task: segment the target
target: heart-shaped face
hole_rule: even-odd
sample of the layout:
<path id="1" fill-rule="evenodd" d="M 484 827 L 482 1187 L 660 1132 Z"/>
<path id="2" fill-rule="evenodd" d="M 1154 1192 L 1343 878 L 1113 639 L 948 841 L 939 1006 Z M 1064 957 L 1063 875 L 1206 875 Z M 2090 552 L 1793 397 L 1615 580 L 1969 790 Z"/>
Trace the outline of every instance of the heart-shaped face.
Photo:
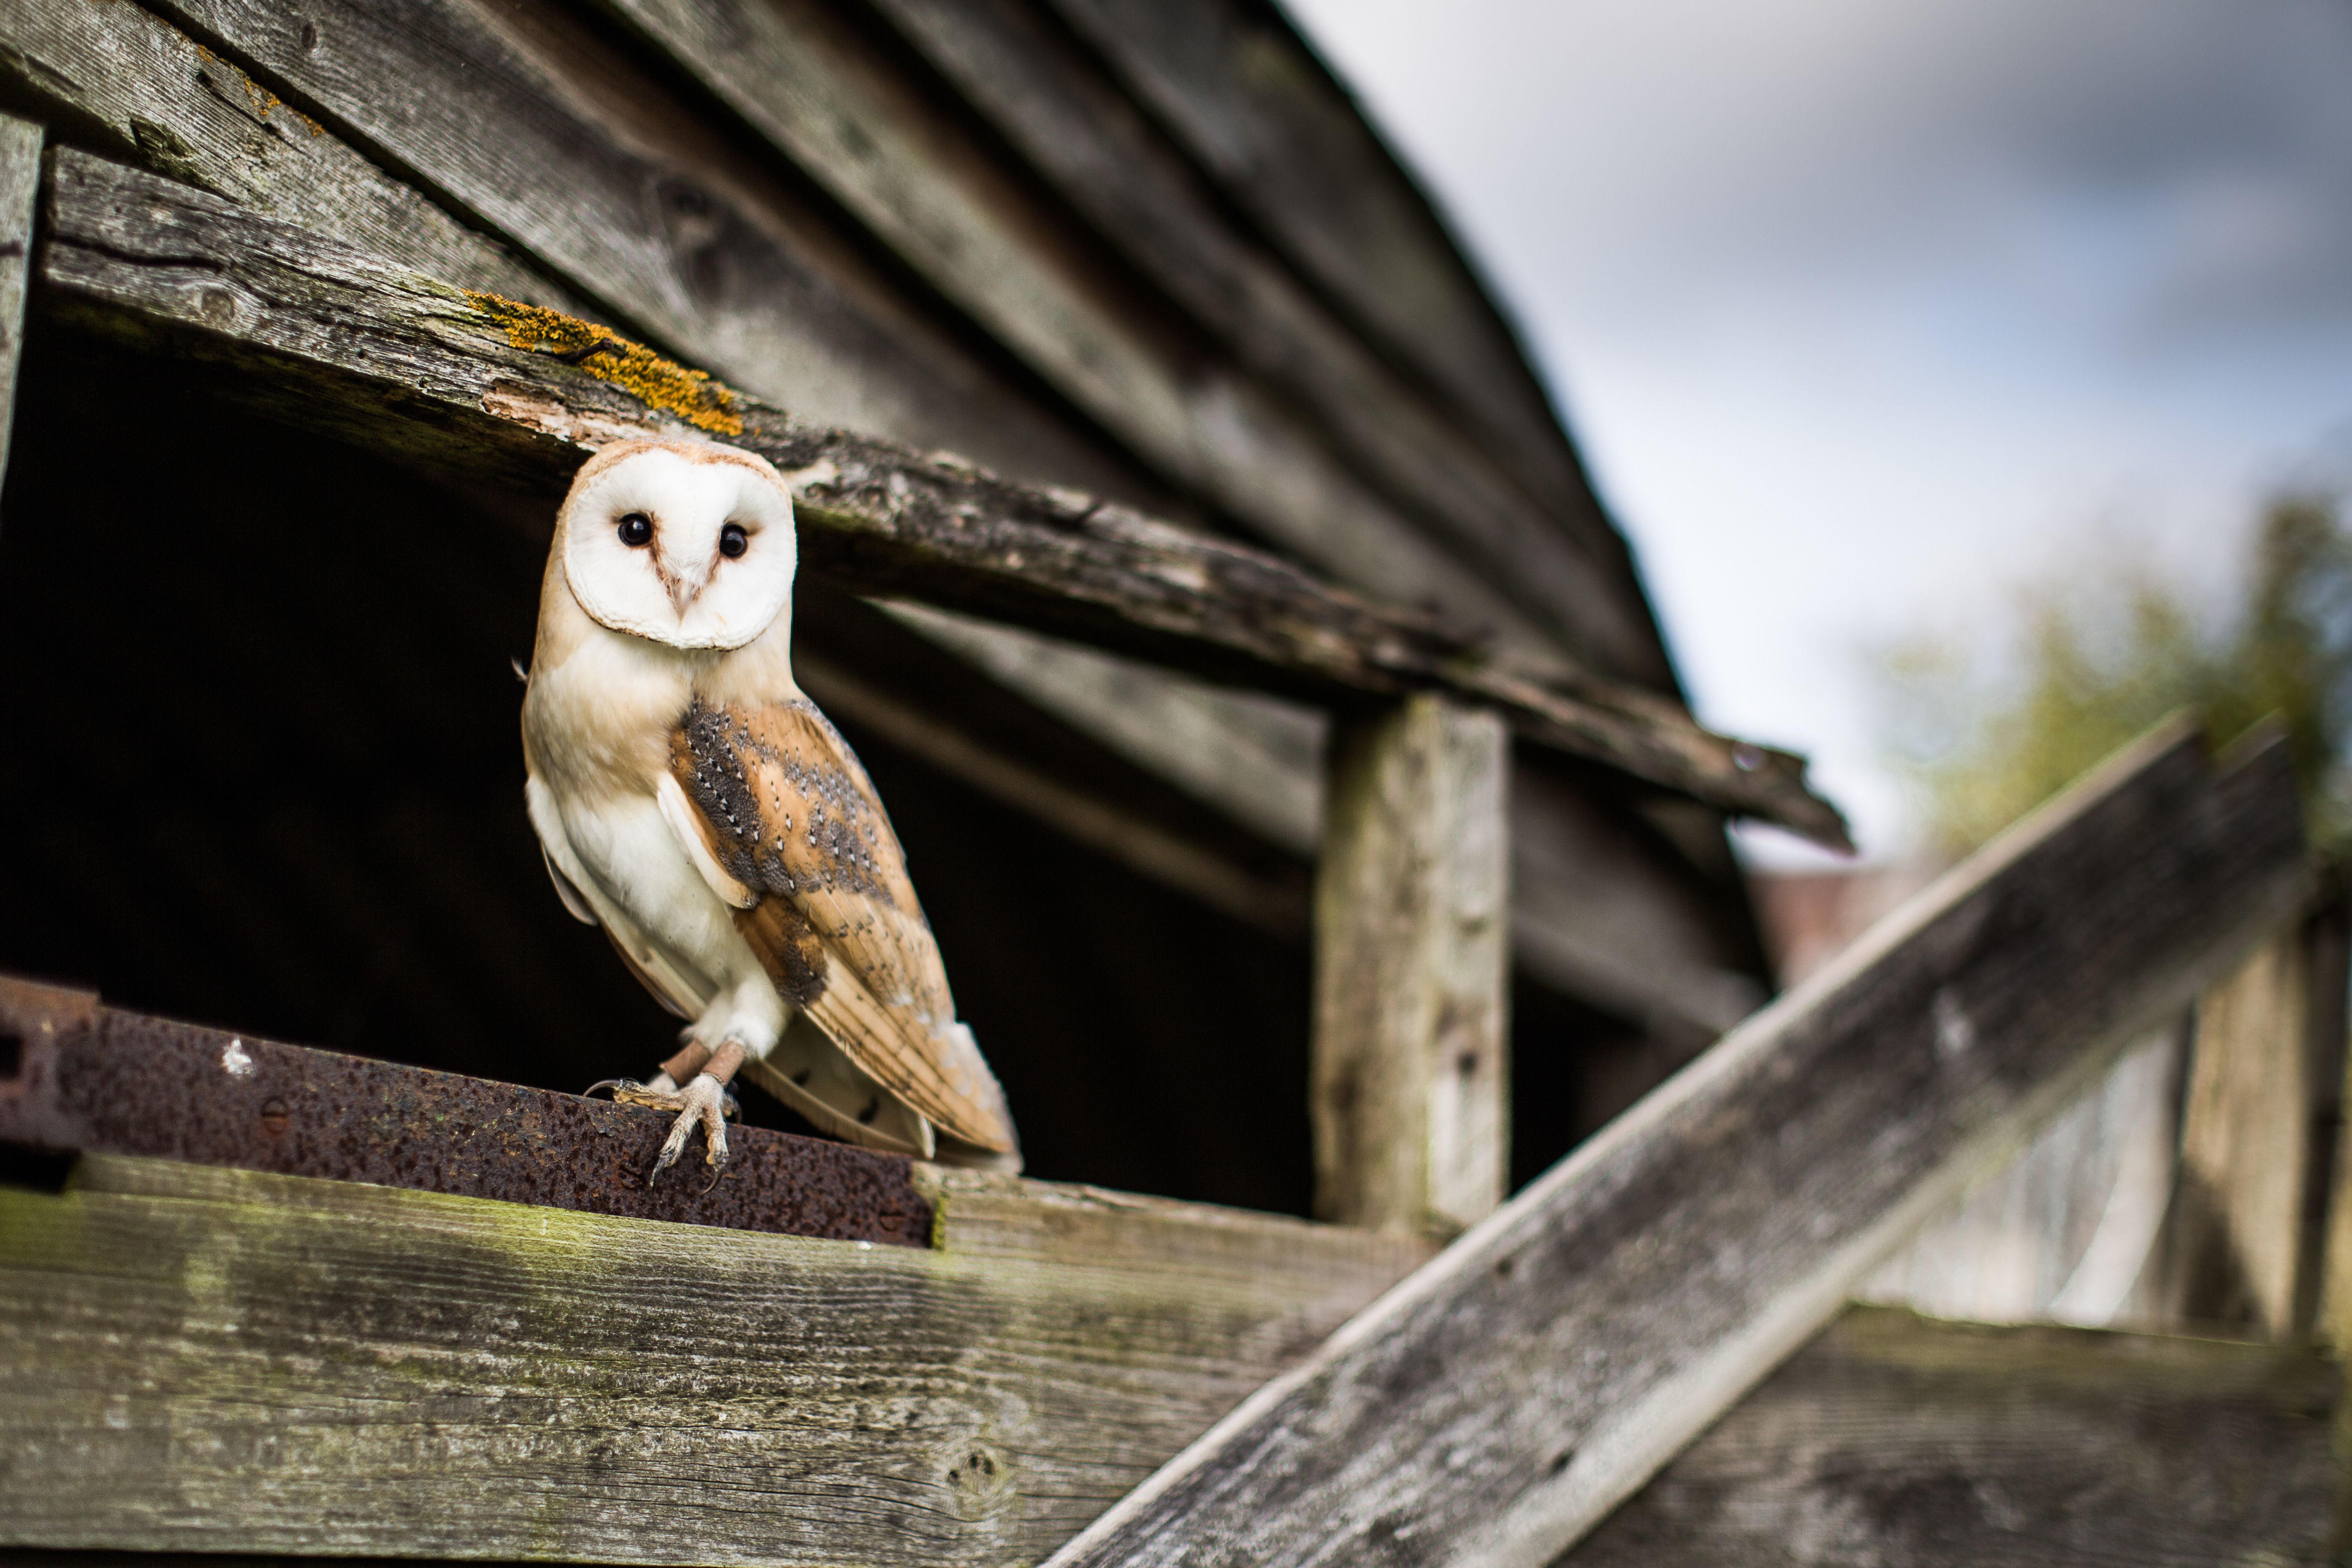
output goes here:
<path id="1" fill-rule="evenodd" d="M 572 595 L 588 615 L 606 627 L 679 648 L 726 650 L 741 647 L 763 633 L 789 602 L 797 559 L 790 492 L 775 468 L 753 454 L 719 446 L 632 443 L 602 454 L 581 471 L 559 517 L 564 572 Z"/>

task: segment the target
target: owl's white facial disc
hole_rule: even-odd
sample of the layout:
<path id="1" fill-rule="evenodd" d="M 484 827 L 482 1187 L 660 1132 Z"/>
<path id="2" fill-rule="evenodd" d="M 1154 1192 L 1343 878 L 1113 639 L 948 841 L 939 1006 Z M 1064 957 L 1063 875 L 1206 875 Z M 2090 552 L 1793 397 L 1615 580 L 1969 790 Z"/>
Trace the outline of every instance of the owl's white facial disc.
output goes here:
<path id="1" fill-rule="evenodd" d="M 743 647 L 764 632 L 789 601 L 797 558 L 789 493 L 767 471 L 724 458 L 698 459 L 664 447 L 646 447 L 584 479 L 564 504 L 564 571 L 573 595 L 591 617 L 609 627 L 676 647 L 726 650 Z"/>

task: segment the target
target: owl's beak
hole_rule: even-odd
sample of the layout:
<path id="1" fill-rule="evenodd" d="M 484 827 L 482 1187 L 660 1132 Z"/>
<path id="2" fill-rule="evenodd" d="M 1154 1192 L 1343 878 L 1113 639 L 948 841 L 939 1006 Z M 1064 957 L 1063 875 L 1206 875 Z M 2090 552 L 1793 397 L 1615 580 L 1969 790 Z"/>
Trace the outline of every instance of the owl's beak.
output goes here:
<path id="1" fill-rule="evenodd" d="M 675 571 L 665 559 L 660 563 L 659 577 L 676 615 L 682 619 L 689 608 L 708 585 L 711 574 L 708 564 L 699 570 Z"/>

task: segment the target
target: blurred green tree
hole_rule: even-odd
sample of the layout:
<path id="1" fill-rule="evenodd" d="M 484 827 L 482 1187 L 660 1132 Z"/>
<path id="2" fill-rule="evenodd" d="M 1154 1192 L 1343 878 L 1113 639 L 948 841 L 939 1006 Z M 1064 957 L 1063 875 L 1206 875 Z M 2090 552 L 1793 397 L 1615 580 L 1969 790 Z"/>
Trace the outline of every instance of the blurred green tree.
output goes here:
<path id="1" fill-rule="evenodd" d="M 2332 498 L 2293 494 L 2272 501 L 2252 534 L 2242 599 L 2226 617 L 2199 616 L 2189 593 L 2137 563 L 2111 563 L 2087 574 L 2078 568 L 2024 587 L 1993 678 L 1979 677 L 1966 648 L 1950 637 L 1927 637 L 1896 646 L 1886 661 L 1895 684 L 1898 726 L 1915 737 L 1902 763 L 1919 793 L 1934 850 L 1955 857 L 1972 849 L 2110 752 L 2177 709 L 2195 707 L 2218 742 L 2273 714 L 2287 726 L 2315 840 L 2334 853 L 2352 843 L 2352 790 L 2346 752 L 2352 731 L 2352 544 Z"/>

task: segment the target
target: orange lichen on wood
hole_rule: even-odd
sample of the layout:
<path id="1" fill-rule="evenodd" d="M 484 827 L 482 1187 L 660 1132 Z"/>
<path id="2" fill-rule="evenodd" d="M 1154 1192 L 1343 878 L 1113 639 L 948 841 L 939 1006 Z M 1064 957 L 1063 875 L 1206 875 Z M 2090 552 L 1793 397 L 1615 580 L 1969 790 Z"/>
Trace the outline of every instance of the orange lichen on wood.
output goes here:
<path id="1" fill-rule="evenodd" d="M 511 346 L 564 360 L 601 380 L 618 385 L 649 407 L 670 413 L 702 429 L 725 436 L 740 436 L 744 427 L 732 391 L 703 372 L 688 368 L 593 323 L 561 312 L 483 291 L 466 290 L 467 299 L 503 329 Z"/>

